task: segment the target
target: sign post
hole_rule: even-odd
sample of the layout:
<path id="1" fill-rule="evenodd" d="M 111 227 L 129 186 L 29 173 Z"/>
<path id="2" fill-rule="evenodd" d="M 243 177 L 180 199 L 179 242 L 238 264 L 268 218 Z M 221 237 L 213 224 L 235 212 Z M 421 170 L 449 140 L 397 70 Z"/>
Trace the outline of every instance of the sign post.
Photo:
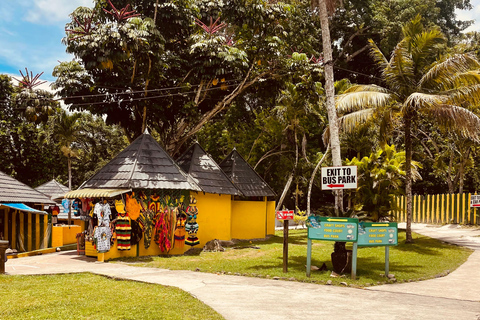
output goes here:
<path id="1" fill-rule="evenodd" d="M 398 227 L 396 222 L 389 223 L 375 222 L 359 222 L 358 239 L 358 246 L 385 246 L 385 276 L 388 276 L 389 272 L 389 246 L 393 246 L 398 244 Z"/>
<path id="2" fill-rule="evenodd" d="M 283 220 L 284 227 L 283 232 L 283 272 L 286 273 L 288 272 L 288 241 L 289 225 L 289 221 L 294 219 L 294 211 L 292 210 L 281 210 L 283 211 L 278 211 L 276 212 L 276 216 L 277 220 Z"/>
<path id="3" fill-rule="evenodd" d="M 311 265 L 311 250 L 312 246 L 311 241 L 316 240 L 336 241 L 343 242 L 353 242 L 352 261 L 352 268 L 351 275 L 352 279 L 356 279 L 356 260 L 357 248 L 356 244 L 358 235 L 358 219 L 354 218 L 325 217 L 315 216 L 310 216 L 308 219 L 309 226 L 308 231 L 307 254 L 307 277 L 310 277 Z"/>
<path id="4" fill-rule="evenodd" d="M 396 221 L 392 223 L 374 222 L 360 222 L 355 218 L 346 218 L 330 217 L 310 216 L 307 221 L 308 227 L 307 258 L 307 265 L 306 276 L 310 277 L 311 261 L 312 240 L 321 240 L 347 242 L 353 242 L 352 259 L 352 263 L 351 278 L 356 280 L 357 258 L 358 246 L 385 246 L 385 275 L 388 276 L 389 272 L 389 247 L 398 244 L 398 230 Z"/>

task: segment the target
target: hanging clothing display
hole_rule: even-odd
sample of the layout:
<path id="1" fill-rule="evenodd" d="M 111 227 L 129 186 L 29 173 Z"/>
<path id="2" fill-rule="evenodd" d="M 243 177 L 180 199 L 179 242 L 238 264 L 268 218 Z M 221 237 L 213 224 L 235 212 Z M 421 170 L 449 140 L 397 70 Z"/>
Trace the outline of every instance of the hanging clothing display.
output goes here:
<path id="1" fill-rule="evenodd" d="M 131 195 L 127 194 L 126 197 L 126 212 L 128 212 L 129 216 L 132 220 L 137 220 L 137 219 L 140 215 L 141 210 L 142 208 L 141 206 L 135 197 L 135 193 L 134 195 L 133 191 Z"/>
<path id="2" fill-rule="evenodd" d="M 172 227 L 175 223 L 175 216 L 173 212 L 174 211 L 169 209 L 171 208 L 165 207 L 165 209 L 157 215 L 154 240 L 159 247 L 162 253 L 170 251 L 173 245 L 172 240 L 172 231 L 173 231 Z"/>
<path id="3" fill-rule="evenodd" d="M 186 233 L 185 226 L 187 218 L 186 214 L 180 210 L 179 209 L 178 215 L 177 213 L 176 219 L 174 235 L 174 247 L 177 248 L 183 248 L 185 243 L 185 237 Z"/>
<path id="4" fill-rule="evenodd" d="M 96 227 L 94 233 L 94 237 L 96 248 L 98 253 L 104 253 L 109 251 L 110 249 L 110 239 L 112 235 L 111 231 L 109 226 L 103 227 L 99 226 L 101 227 Z"/>
<path id="5" fill-rule="evenodd" d="M 192 246 L 194 246 L 200 244 L 200 242 L 197 236 L 198 228 L 198 224 L 196 221 L 198 211 L 197 207 L 193 206 L 189 206 L 186 211 L 187 215 L 187 220 L 185 226 L 185 230 L 188 234 L 188 236 L 186 240 L 185 239 L 185 244 Z"/>
<path id="6" fill-rule="evenodd" d="M 115 203 L 116 210 L 118 214 L 116 224 L 117 246 L 117 250 L 131 250 L 131 230 L 132 230 L 130 217 L 125 211 L 125 206 L 122 200 L 116 200 Z"/>
<path id="7" fill-rule="evenodd" d="M 110 222 L 110 218 L 111 212 L 110 205 L 107 203 L 100 202 L 96 204 L 95 205 L 94 210 L 94 214 L 95 214 L 98 220 L 98 226 L 108 226 Z"/>
<path id="8" fill-rule="evenodd" d="M 80 199 L 75 199 L 72 204 L 72 214 L 75 216 L 80 216 L 82 213 L 82 203 Z"/>
<path id="9" fill-rule="evenodd" d="M 143 236 L 143 232 L 138 222 L 132 219 L 131 221 L 130 219 L 131 225 L 131 235 L 130 244 L 132 245 L 136 245 L 139 243 Z"/>

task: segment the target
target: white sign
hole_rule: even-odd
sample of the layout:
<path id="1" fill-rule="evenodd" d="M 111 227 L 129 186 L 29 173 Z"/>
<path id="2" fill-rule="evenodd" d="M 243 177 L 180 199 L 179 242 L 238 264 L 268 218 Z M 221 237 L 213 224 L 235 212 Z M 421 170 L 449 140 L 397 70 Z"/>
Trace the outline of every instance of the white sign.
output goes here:
<path id="1" fill-rule="evenodd" d="M 480 195 L 471 195 L 471 201 L 470 203 L 471 207 L 480 207 Z"/>
<path id="2" fill-rule="evenodd" d="M 322 190 L 354 189 L 358 188 L 357 187 L 357 166 L 343 166 L 341 167 L 322 167 Z"/>

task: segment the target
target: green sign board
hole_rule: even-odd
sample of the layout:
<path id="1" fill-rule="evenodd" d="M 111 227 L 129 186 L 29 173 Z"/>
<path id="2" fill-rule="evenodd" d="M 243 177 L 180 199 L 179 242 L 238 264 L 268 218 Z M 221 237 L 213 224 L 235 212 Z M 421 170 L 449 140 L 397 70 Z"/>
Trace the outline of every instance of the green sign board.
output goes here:
<path id="1" fill-rule="evenodd" d="M 307 221 L 308 229 L 308 239 L 316 240 L 337 241 L 356 242 L 358 233 L 358 219 L 354 218 L 323 217 L 319 216 L 309 216 Z"/>
<path id="2" fill-rule="evenodd" d="M 392 223 L 372 222 L 360 222 L 358 228 L 358 242 L 357 242 L 359 246 L 392 246 L 398 244 L 398 230 L 396 221 Z"/>

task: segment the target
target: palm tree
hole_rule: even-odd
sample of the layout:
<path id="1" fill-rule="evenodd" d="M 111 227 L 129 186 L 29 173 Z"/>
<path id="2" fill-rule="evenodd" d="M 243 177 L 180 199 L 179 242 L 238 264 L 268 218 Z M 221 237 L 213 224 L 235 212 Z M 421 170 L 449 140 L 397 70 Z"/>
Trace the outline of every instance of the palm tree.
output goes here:
<path id="1" fill-rule="evenodd" d="M 77 120 L 82 116 L 81 113 L 74 113 L 70 115 L 68 112 L 62 109 L 59 115 L 58 121 L 55 125 L 54 130 L 54 136 L 60 144 L 62 153 L 67 157 L 68 163 L 69 187 L 71 191 L 72 183 L 72 179 L 71 164 L 72 158 L 77 157 L 77 152 L 74 146 L 75 141 L 79 138 L 78 129 L 78 125 Z"/>
<path id="2" fill-rule="evenodd" d="M 336 0 L 312 0 L 312 6 L 318 8 L 322 32 L 323 57 L 324 59 L 325 83 L 326 105 L 328 114 L 330 137 L 330 143 L 333 166 L 342 166 L 341 156 L 341 152 L 339 134 L 339 130 L 337 124 L 337 114 L 335 106 L 335 93 L 334 82 L 333 61 L 332 46 L 331 42 L 328 18 L 328 12 L 333 13 Z M 343 194 L 340 189 L 336 191 L 335 204 L 336 214 L 339 215 L 343 210 Z"/>
<path id="3" fill-rule="evenodd" d="M 338 119 L 343 130 L 347 130 L 381 112 L 385 119 L 391 119 L 395 116 L 400 116 L 402 121 L 406 156 L 405 162 L 406 180 L 407 214 L 407 224 L 406 243 L 413 242 L 411 234 L 412 198 L 412 131 L 420 117 L 433 120 L 437 125 L 446 129 L 455 130 L 464 136 L 478 141 L 480 124 L 480 118 L 465 108 L 471 103 L 477 101 L 480 97 L 480 64 L 472 54 L 457 54 L 434 60 L 440 52 L 440 44 L 444 43 L 445 39 L 442 33 L 436 28 L 425 30 L 421 22 L 421 17 L 417 16 L 403 27 L 403 39 L 399 42 L 388 60 L 376 45 L 371 41 L 371 53 L 375 61 L 381 69 L 383 80 L 388 87 L 384 88 L 374 85 L 359 85 L 353 86 L 337 99 L 337 106 L 338 112 L 345 115 Z"/>

